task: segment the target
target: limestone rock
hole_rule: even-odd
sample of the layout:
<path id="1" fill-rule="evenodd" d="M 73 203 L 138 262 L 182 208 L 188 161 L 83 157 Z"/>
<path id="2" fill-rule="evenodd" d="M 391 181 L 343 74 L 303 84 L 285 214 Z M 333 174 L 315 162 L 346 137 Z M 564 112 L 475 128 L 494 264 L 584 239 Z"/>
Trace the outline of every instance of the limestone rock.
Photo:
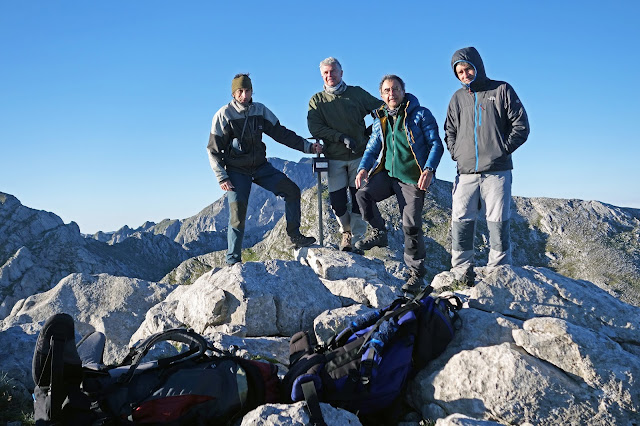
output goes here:
<path id="1" fill-rule="evenodd" d="M 327 310 L 315 318 L 314 323 L 314 329 L 316 340 L 320 343 L 326 343 L 335 334 L 347 327 L 353 319 L 374 310 L 375 309 L 360 305 L 353 305 L 345 307 Z"/>
<path id="2" fill-rule="evenodd" d="M 444 408 L 447 413 L 461 413 L 479 419 L 497 421 L 504 424 L 518 424 L 526 421 L 536 424 L 627 424 L 615 422 L 624 419 L 629 421 L 629 417 L 616 413 L 615 407 L 605 406 L 591 393 L 560 372 L 532 356 L 522 353 L 512 344 L 504 343 L 499 345 L 462 351 L 451 358 L 443 369 L 428 376 L 420 374 L 414 388 L 423 399 L 433 401 Z"/>
<path id="3" fill-rule="evenodd" d="M 184 289 L 179 289 L 179 297 L 171 295 L 166 301 L 178 300 L 173 313 L 177 321 L 190 327 L 199 333 L 228 332 L 233 329 L 233 333 L 242 337 L 271 336 L 290 336 L 299 330 L 311 329 L 314 318 L 326 309 L 342 306 L 341 300 L 330 293 L 310 268 L 294 261 L 268 261 L 263 263 L 255 262 L 248 262 L 217 270 L 213 270 L 200 277 L 196 282 Z"/>
<path id="4" fill-rule="evenodd" d="M 524 320 L 539 316 L 547 316 L 564 319 L 574 324 L 589 328 L 595 331 L 600 331 L 614 340 L 620 342 L 626 342 L 640 345 L 640 308 L 624 303 L 588 282 L 570 279 L 544 268 L 521 268 L 505 266 L 498 268 L 472 289 L 469 301 L 470 307 L 489 311 L 493 311 Z"/>
<path id="5" fill-rule="evenodd" d="M 533 318 L 525 322 L 522 329 L 513 330 L 514 341 L 529 353 L 556 366 L 568 374 L 573 375 L 582 380 L 594 390 L 602 390 L 624 409 L 634 412 L 640 413 L 640 358 L 630 354 L 614 341 L 600 334 L 557 318 Z"/>
<path id="6" fill-rule="evenodd" d="M 481 420 L 477 420 L 467 416 L 460 414 L 453 414 L 443 419 L 438 419 L 435 424 L 435 426 L 484 426 L 499 425 L 501 424 L 491 421 Z M 520 426 L 526 426 L 524 424 Z"/>
<path id="7" fill-rule="evenodd" d="M 304 426 L 311 424 L 304 402 L 287 405 L 283 404 L 269 404 L 263 405 L 246 414 L 242 420 L 241 426 L 293 426 L 297 425 Z M 345 426 L 350 425 L 357 426 L 361 424 L 356 415 L 347 411 L 333 407 L 327 404 L 321 403 L 320 407 L 325 423 L 329 426 Z"/>
<path id="8" fill-rule="evenodd" d="M 67 313 L 74 318 L 77 333 L 84 335 L 95 330 L 103 332 L 107 338 L 105 353 L 105 363 L 113 363 L 126 355 L 131 335 L 138 329 L 149 309 L 165 298 L 172 288 L 170 285 L 154 283 L 133 278 L 111 276 L 104 274 L 96 275 L 72 274 L 62 280 L 51 290 L 31 296 L 17 304 L 10 315 L 2 321 L 0 330 L 5 330 L 11 327 L 27 324 L 42 324 L 53 314 L 62 312 Z M 37 335 L 32 335 L 34 347 Z"/>

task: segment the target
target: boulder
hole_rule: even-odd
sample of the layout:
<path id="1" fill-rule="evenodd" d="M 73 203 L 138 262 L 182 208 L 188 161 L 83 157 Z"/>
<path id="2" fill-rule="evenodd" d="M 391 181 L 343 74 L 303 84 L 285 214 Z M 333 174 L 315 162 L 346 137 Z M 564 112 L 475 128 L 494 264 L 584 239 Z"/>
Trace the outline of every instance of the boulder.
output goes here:
<path id="1" fill-rule="evenodd" d="M 305 426 L 311 424 L 305 402 L 299 402 L 294 404 L 269 404 L 263 405 L 246 414 L 242 420 L 241 426 L 288 426 L 292 426 L 296 425 Z M 356 415 L 350 412 L 341 409 L 335 408 L 328 404 L 321 403 L 320 408 L 324 419 L 327 426 L 357 426 L 362 424 Z"/>
<path id="2" fill-rule="evenodd" d="M 42 325 L 53 314 L 64 312 L 74 317 L 76 332 L 83 336 L 95 330 L 103 332 L 107 338 L 104 357 L 105 363 L 113 363 L 124 357 L 128 352 L 128 346 L 131 336 L 140 326 L 148 310 L 168 295 L 173 286 L 150 282 L 134 278 L 116 277 L 105 274 L 94 275 L 82 274 L 73 274 L 61 280 L 54 288 L 46 292 L 36 294 L 18 302 L 9 316 L 2 321 L 0 330 L 6 330 L 17 325 L 36 324 Z M 29 329 L 35 333 L 31 336 L 34 347 L 39 327 L 34 326 Z"/>
<path id="3" fill-rule="evenodd" d="M 215 269 L 203 275 L 191 285 L 176 290 L 178 295 L 170 295 L 164 303 L 172 303 L 154 311 L 154 321 L 158 322 L 181 323 L 202 334 L 222 332 L 243 337 L 276 336 L 290 336 L 301 330 L 311 330 L 315 317 L 325 310 L 342 306 L 342 301 L 328 290 L 310 268 L 295 261 L 274 260 L 263 262 L 248 262 L 221 269 Z M 175 317 L 169 320 L 164 320 L 157 317 L 161 313 Z M 157 329 L 144 322 L 143 326 L 151 330 Z"/>

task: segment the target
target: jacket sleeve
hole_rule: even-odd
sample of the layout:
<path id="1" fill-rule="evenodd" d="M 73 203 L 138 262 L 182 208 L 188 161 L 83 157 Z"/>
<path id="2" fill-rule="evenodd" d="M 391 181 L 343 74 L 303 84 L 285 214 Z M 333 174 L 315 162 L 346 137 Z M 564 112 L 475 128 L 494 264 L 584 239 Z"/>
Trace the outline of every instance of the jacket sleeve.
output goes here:
<path id="1" fill-rule="evenodd" d="M 454 100 L 456 95 L 454 95 L 451 100 L 448 107 L 447 114 L 444 127 L 445 133 L 445 142 L 450 153 L 452 160 L 456 161 L 454 154 L 456 141 L 457 131 L 459 124 L 459 112 L 457 104 Z"/>
<path id="2" fill-rule="evenodd" d="M 511 154 L 524 143 L 527 139 L 530 131 L 527 113 L 515 91 L 509 84 L 506 84 L 506 93 L 505 98 L 507 113 L 510 125 L 510 131 L 506 139 L 506 150 L 508 154 Z"/>
<path id="3" fill-rule="evenodd" d="M 212 125 L 207 148 L 210 165 L 214 172 L 219 183 L 221 183 L 229 179 L 226 169 L 225 160 L 225 156 L 229 146 L 230 136 L 230 127 L 222 109 L 217 112 L 212 121 Z"/>
<path id="4" fill-rule="evenodd" d="M 284 145 L 296 150 L 307 153 L 311 153 L 311 143 L 305 139 L 299 136 L 294 132 L 281 125 L 275 115 L 268 108 L 264 107 L 264 132 L 276 141 Z"/>
<path id="5" fill-rule="evenodd" d="M 373 96 L 363 89 L 361 89 L 363 93 L 363 107 L 370 113 L 375 110 L 379 109 L 383 104 L 382 100 Z"/>
<path id="6" fill-rule="evenodd" d="M 370 173 L 373 166 L 380 154 L 382 147 L 382 131 L 380 119 L 376 118 L 373 123 L 372 128 L 372 133 L 369 139 L 364 153 L 358 168 L 358 172 L 363 169 Z"/>
<path id="7" fill-rule="evenodd" d="M 309 102 L 309 106 L 307 118 L 308 129 L 313 137 L 329 142 L 340 143 L 339 139 L 342 133 L 328 126 L 322 112 L 318 109 L 316 96 L 313 96 Z"/>
<path id="8" fill-rule="evenodd" d="M 422 117 L 421 118 L 419 124 L 429 148 L 429 153 L 426 161 L 424 165 L 420 165 L 422 171 L 424 171 L 426 167 L 430 167 L 435 170 L 439 164 L 444 151 L 443 145 L 439 135 L 437 123 L 433 115 L 428 109 L 424 108 Z"/>

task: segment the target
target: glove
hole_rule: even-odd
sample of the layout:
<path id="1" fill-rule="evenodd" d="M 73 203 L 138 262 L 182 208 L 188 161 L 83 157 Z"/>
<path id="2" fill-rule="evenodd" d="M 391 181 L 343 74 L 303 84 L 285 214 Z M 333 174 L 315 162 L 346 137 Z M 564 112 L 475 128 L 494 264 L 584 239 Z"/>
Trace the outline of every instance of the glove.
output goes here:
<path id="1" fill-rule="evenodd" d="M 354 153 L 356 153 L 357 144 L 355 140 L 354 140 L 348 136 L 344 135 L 343 134 L 340 138 L 347 148 L 348 149 Z"/>

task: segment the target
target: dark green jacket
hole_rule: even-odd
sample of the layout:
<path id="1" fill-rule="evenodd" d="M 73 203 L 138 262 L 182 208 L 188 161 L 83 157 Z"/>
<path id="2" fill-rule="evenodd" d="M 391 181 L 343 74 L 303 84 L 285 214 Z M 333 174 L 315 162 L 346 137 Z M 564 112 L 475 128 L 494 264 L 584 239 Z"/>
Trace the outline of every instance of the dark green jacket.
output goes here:
<path id="1" fill-rule="evenodd" d="M 309 131 L 313 137 L 321 139 L 324 144 L 324 154 L 328 159 L 349 160 L 360 158 L 364 152 L 368 138 L 365 132 L 366 128 L 364 117 L 382 105 L 382 101 L 374 97 L 359 86 L 347 86 L 346 90 L 340 95 L 331 95 L 323 91 L 317 93 L 310 99 L 307 119 Z M 340 139 L 343 134 L 357 141 L 357 148 L 355 154 L 348 149 Z"/>

